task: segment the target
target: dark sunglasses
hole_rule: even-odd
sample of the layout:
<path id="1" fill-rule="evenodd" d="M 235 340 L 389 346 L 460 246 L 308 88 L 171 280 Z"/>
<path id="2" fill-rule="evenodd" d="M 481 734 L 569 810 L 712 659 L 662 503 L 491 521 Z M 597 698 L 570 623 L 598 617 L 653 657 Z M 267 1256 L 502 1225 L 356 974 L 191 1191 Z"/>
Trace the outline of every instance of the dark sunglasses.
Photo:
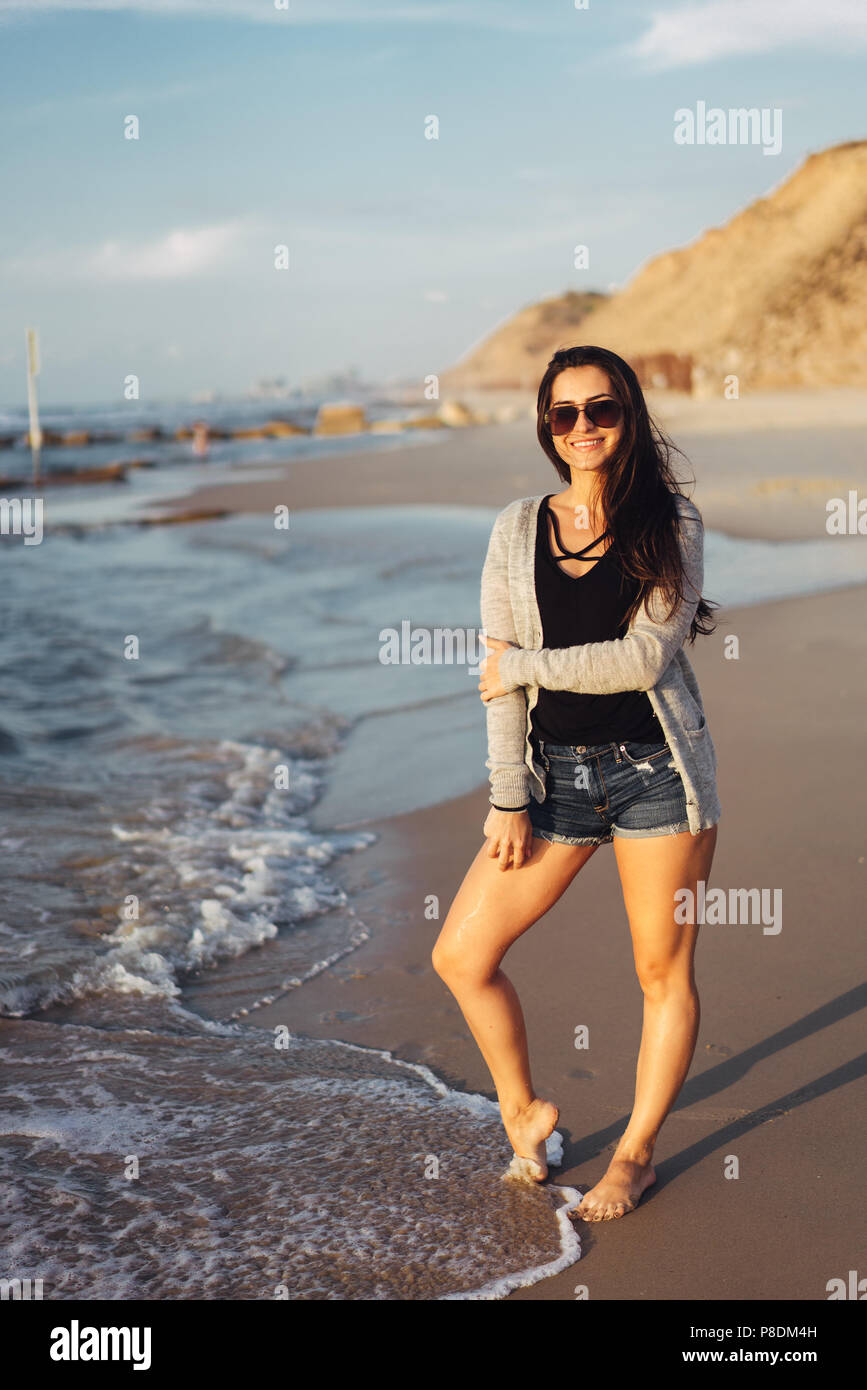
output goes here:
<path id="1" fill-rule="evenodd" d="M 614 428 L 622 420 L 623 410 L 618 401 L 611 399 L 592 401 L 583 407 L 569 404 L 555 405 L 545 412 L 544 421 L 549 425 L 552 435 L 559 436 L 568 434 L 573 430 L 583 409 L 589 422 L 597 428 L 606 429 Z"/>

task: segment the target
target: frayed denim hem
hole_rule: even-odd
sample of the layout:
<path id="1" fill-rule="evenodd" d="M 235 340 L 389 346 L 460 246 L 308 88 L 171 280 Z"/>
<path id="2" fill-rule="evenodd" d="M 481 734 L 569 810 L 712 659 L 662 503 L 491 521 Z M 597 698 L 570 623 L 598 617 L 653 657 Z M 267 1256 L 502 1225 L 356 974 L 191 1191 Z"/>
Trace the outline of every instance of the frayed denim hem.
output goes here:
<path id="1" fill-rule="evenodd" d="M 596 846 L 611 842 L 613 836 L 609 835 L 600 839 L 588 838 L 569 837 L 555 832 L 542 831 L 534 827 L 533 832 L 533 837 L 543 839 L 551 843 L 559 843 L 571 846 Z"/>

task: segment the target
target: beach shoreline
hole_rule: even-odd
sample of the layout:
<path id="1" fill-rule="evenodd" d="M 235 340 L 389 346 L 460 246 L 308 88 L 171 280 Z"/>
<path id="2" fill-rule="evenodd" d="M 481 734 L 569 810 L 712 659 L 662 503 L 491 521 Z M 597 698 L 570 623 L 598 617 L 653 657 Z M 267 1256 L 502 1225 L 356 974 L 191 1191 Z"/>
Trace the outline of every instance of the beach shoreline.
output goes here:
<path id="1" fill-rule="evenodd" d="M 672 397 L 651 400 L 651 409 L 687 459 L 674 455 L 673 466 L 684 490 L 700 506 L 706 526 L 745 539 L 806 539 L 825 536 L 827 499 L 856 490 L 867 494 L 867 462 L 862 445 L 867 418 L 867 392 L 840 389 L 808 393 L 771 393 L 742 401 L 698 400 Z M 292 512 L 331 506 L 378 507 L 401 504 L 504 506 L 517 497 L 560 491 L 564 485 L 536 440 L 534 420 L 527 416 L 511 422 L 444 430 L 424 443 L 385 448 L 299 458 L 281 467 L 270 461 L 271 478 L 196 486 L 184 495 L 145 504 L 142 519 L 176 521 L 214 513 L 268 513 L 282 505 Z"/>
<path id="2" fill-rule="evenodd" d="M 141 741 L 140 757 L 155 758 L 162 808 L 117 806 L 125 846 L 82 843 L 75 854 L 85 876 L 73 928 L 91 934 L 117 915 L 116 889 L 99 866 L 127 862 L 138 892 L 176 904 L 150 955 L 130 942 L 124 961 L 145 992 L 105 990 L 16 1023 L 38 1050 L 54 1024 L 69 1026 L 65 1049 L 91 1067 L 88 1026 L 166 1022 L 156 1046 L 172 1058 L 176 1028 L 238 1019 L 242 1041 L 225 1038 L 219 1138 L 228 1165 L 244 1152 L 224 1125 L 241 1074 L 277 1109 L 263 1131 L 277 1211 L 289 1217 L 301 1177 L 310 1182 L 308 1213 L 318 1211 L 320 1182 L 369 1214 L 382 1264 L 394 1263 L 388 1224 L 394 1202 L 444 1202 L 456 1260 L 487 1248 L 478 1223 L 499 1199 L 508 1148 L 495 1117 L 463 1130 L 462 1179 L 438 1190 L 420 1186 L 401 1106 L 382 1107 L 361 1148 L 338 1112 L 316 1130 L 316 1090 L 346 1044 L 374 1077 L 368 1119 L 380 1080 L 423 1065 L 468 1107 L 493 1097 L 488 1072 L 451 995 L 431 969 L 430 950 L 480 838 L 487 807 L 482 708 L 466 674 L 427 684 L 407 666 L 385 678 L 375 655 L 380 627 L 415 613 L 476 624 L 476 580 L 493 508 L 562 486 L 527 420 L 448 431 L 429 441 L 300 459 L 268 477 L 245 475 L 193 494 L 197 524 L 188 526 L 190 496 L 147 505 L 153 526 L 138 531 L 128 510 L 108 528 L 81 510 L 92 548 L 60 535 L 56 555 L 67 571 L 79 563 L 83 624 L 93 606 L 84 583 L 104 587 L 103 612 L 127 632 L 130 593 L 112 580 L 119 568 L 150 588 L 145 628 L 170 680 L 146 685 L 162 736 Z M 583 1247 L 579 1264 L 511 1293 L 510 1298 L 630 1300 L 824 1298 L 826 1281 L 858 1266 L 852 1231 L 862 1127 L 851 1097 L 859 1066 L 852 964 L 859 942 L 857 878 L 864 873 L 863 581 L 858 538 L 828 539 L 823 504 L 836 486 L 864 484 L 859 432 L 850 421 L 823 433 L 823 459 L 805 425 L 701 431 L 693 402 L 693 434 L 675 434 L 696 468 L 695 494 L 708 529 L 706 597 L 728 596 L 713 633 L 689 648 L 717 750 L 723 815 L 711 886 L 782 893 L 783 930 L 768 936 L 758 922 L 702 929 L 696 966 L 704 1016 L 692 1071 L 657 1146 L 658 1184 L 626 1222 L 577 1228 Z M 584 1189 L 597 1180 L 629 1117 L 642 1009 L 612 850 L 604 846 L 553 910 L 515 945 L 506 962 L 526 1009 L 536 1086 L 560 1103 L 565 1157 L 552 1182 Z M 557 1247 L 522 1195 L 497 1275 L 548 1267 Z M 274 1028 L 324 1052 L 289 1104 L 270 1068 Z M 168 1063 L 151 1098 L 167 1121 L 188 1110 L 207 1134 L 193 1037 L 188 1091 L 172 1100 L 178 1069 Z M 307 1264 L 295 1279 L 301 1298 L 363 1296 L 375 1259 L 346 1284 Z M 274 762 L 287 750 L 296 762 L 298 823 L 288 830 L 271 794 Z M 232 1187 L 231 1237 L 242 1248 L 261 1194 L 240 1170 Z M 137 1116 L 134 1037 L 111 1079 L 121 1123 Z M 444 1287 L 423 1257 L 414 1290 L 402 1262 L 377 1297 L 420 1297 Z M 429 1110 L 423 1153 L 458 1153 L 449 1134 L 455 1096 Z M 261 1296 L 258 1270 L 227 1271 L 204 1296 Z M 181 1241 L 195 1239 L 168 1167 L 158 1194 Z M 180 978 L 183 1018 L 172 1018 L 167 978 L 196 955 L 200 917 L 208 947 L 201 966 Z M 357 1184 L 357 1163 L 387 1165 L 391 1188 L 376 1208 Z M 82 685 L 101 719 L 126 718 L 118 691 Z M 317 1159 L 288 1182 L 285 1151 L 315 1142 Z M 727 536 L 825 541 L 793 549 L 732 544 Z M 171 735 L 193 754 L 191 781 L 170 752 Z M 289 534 L 274 539 L 272 507 L 288 508 Z M 159 1273 L 167 1298 L 178 1288 L 171 1261 Z M 296 1227 L 278 1220 L 272 1231 L 276 1252 Z M 209 527 L 209 500 L 217 496 L 227 520 Z M 60 816 L 54 767 L 44 804 Z M 33 844 L 54 843 L 41 818 L 33 823 Z M 577 1026 L 589 1028 L 590 1050 L 575 1051 Z M 270 1061 L 251 1067 L 247 1049 L 265 1048 Z M 526 1257 L 533 1228 L 545 1263 Z M 99 949 L 84 948 L 88 969 L 100 971 Z M 365 1104 L 349 1079 L 345 1105 Z M 434 1218 L 426 1251 L 443 1245 Z M 240 1136 L 254 1117 L 232 1111 Z M 342 1242 L 337 1218 L 321 1239 Z M 205 765 L 214 783 L 195 799 Z M 325 862 L 331 882 L 310 877 Z"/>

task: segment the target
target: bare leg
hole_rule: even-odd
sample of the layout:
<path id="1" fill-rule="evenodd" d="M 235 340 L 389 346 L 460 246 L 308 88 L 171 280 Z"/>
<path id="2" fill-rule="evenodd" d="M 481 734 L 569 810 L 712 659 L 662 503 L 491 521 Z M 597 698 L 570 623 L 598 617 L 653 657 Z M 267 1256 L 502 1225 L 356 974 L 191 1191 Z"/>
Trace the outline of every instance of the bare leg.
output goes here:
<path id="1" fill-rule="evenodd" d="M 450 909 L 433 952 L 433 967 L 452 991 L 490 1071 L 497 1093 L 504 1125 L 516 1155 L 529 1161 L 523 1175 L 542 1181 L 547 1174 L 545 1140 L 557 1124 L 558 1110 L 553 1104 L 536 1096 L 532 1083 L 524 1019 L 515 989 L 499 965 L 510 945 L 532 926 L 559 898 L 597 846 L 569 846 L 534 838 L 532 856 L 518 869 L 501 870 L 483 846 L 471 864 Z"/>
<path id="2" fill-rule="evenodd" d="M 698 879 L 708 880 L 717 834 L 716 826 L 694 836 L 689 833 L 632 839 L 614 836 L 614 847 L 632 938 L 636 969 L 644 996 L 643 1026 L 632 1115 L 604 1177 L 585 1196 L 575 1215 L 592 1222 L 617 1218 L 634 1209 L 643 1191 L 656 1180 L 651 1159 L 658 1133 L 680 1091 L 693 1056 L 701 1011 L 694 977 L 694 952 L 699 926 L 674 923 L 676 890 L 689 887 L 695 894 Z"/>

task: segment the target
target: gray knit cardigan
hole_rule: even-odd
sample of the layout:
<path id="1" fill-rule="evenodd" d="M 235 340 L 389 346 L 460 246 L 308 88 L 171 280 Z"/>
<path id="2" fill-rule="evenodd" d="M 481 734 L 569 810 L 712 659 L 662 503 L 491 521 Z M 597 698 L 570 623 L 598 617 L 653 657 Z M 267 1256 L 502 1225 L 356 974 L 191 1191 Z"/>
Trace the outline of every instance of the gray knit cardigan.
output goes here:
<path id="1" fill-rule="evenodd" d="M 690 831 L 694 834 L 716 823 L 721 813 L 716 784 L 717 761 L 696 677 L 682 647 L 697 607 L 703 581 L 703 524 L 697 507 L 686 498 L 675 498 L 681 518 L 680 541 L 684 564 L 684 601 L 667 621 L 663 618 L 668 606 L 657 587 L 639 608 L 623 638 L 558 649 L 544 649 L 534 579 L 537 518 L 543 494 L 514 500 L 497 516 L 491 534 L 481 579 L 481 615 L 484 634 L 515 644 L 500 655 L 499 674 L 508 693 L 486 702 L 490 801 L 502 807 L 519 808 L 532 796 L 538 803 L 545 800 L 545 770 L 536 762 L 530 738 L 531 714 L 541 689 L 601 694 L 635 690 L 647 692 L 685 787 Z"/>

